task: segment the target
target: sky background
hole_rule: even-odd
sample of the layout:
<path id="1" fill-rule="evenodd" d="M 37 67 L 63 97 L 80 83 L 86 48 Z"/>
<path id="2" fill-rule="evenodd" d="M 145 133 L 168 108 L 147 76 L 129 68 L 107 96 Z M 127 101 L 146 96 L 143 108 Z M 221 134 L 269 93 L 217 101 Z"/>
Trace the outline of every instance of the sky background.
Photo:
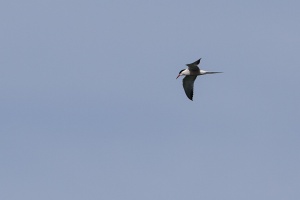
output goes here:
<path id="1" fill-rule="evenodd" d="M 184 199 L 227 200 L 300 200 L 300 104 L 299 80 L 300 66 L 300 21 L 299 1 L 258 0 L 248 1 L 209 1 L 175 1 L 53 0 L 0 1 L 0 93 L 0 178 L 0 199 L 11 200 L 95 199 L 112 200 L 180 200 Z M 202 56 L 200 68 L 209 71 L 221 71 L 225 73 L 198 77 L 195 83 L 194 101 L 190 101 L 183 91 L 181 78 L 176 80 L 179 71 Z"/>

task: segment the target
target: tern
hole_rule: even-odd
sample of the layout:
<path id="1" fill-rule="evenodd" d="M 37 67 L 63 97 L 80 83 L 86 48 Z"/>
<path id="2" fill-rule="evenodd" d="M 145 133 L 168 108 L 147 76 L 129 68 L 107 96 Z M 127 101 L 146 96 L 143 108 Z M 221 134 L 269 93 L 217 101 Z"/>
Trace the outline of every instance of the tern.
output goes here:
<path id="1" fill-rule="evenodd" d="M 180 71 L 176 79 L 181 76 L 185 75 L 185 77 L 183 79 L 183 87 L 185 91 L 186 95 L 189 99 L 193 101 L 193 95 L 194 81 L 196 80 L 197 76 L 202 75 L 208 74 L 223 73 L 221 72 L 211 72 L 202 70 L 197 66 L 200 64 L 201 58 L 196 61 L 192 63 L 188 64 L 185 64 L 189 67 L 186 69 L 184 69 Z"/>

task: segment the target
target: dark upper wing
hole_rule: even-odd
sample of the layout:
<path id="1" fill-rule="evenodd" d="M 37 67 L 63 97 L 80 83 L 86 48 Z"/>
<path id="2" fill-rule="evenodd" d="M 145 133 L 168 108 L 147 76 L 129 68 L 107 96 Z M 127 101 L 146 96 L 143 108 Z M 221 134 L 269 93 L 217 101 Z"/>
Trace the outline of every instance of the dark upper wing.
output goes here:
<path id="1" fill-rule="evenodd" d="M 201 58 L 196 61 L 192 63 L 189 64 L 185 64 L 187 65 L 189 70 L 192 71 L 198 71 L 199 69 L 198 65 L 200 64 Z"/>
<path id="2" fill-rule="evenodd" d="M 194 82 L 197 77 L 196 75 L 187 75 L 183 80 L 183 87 L 187 96 L 190 100 L 193 100 L 193 94 Z"/>

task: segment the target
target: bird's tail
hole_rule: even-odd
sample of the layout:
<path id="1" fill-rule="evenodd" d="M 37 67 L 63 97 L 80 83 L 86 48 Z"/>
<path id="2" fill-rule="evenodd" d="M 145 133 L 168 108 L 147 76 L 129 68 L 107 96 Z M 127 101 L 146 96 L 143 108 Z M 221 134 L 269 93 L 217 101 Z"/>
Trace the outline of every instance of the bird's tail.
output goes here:
<path id="1" fill-rule="evenodd" d="M 220 73 L 224 73 L 222 72 L 206 72 L 206 74 L 211 74 Z"/>

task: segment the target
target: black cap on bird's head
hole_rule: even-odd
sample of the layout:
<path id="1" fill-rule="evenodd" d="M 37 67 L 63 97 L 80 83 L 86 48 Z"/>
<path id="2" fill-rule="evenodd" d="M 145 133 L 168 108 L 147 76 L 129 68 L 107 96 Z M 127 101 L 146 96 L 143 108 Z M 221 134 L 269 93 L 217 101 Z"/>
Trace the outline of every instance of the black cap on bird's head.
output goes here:
<path id="1" fill-rule="evenodd" d="M 181 72 L 183 72 L 185 69 L 182 70 L 181 69 L 176 79 L 180 76 Z"/>

